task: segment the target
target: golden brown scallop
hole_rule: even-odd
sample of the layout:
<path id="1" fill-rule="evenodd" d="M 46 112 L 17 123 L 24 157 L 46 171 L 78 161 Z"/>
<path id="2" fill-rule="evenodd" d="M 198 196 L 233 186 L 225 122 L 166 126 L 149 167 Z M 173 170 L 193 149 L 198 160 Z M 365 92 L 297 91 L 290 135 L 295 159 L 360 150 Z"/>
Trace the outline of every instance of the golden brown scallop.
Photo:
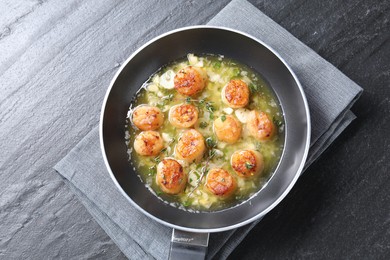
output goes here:
<path id="1" fill-rule="evenodd" d="M 132 116 L 132 121 L 135 126 L 141 130 L 145 131 L 146 130 L 155 130 L 157 129 L 163 124 L 164 120 L 164 114 L 159 108 L 151 106 L 145 105 L 141 105 L 136 107 L 133 111 Z"/>
<path id="2" fill-rule="evenodd" d="M 216 169 L 211 169 L 208 173 L 206 179 L 206 187 L 209 191 L 215 195 L 220 197 L 225 198 L 233 194 L 236 189 L 237 186 L 235 178 L 228 172 L 226 170 L 219 168 L 214 168 Z"/>
<path id="3" fill-rule="evenodd" d="M 174 159 L 166 158 L 159 163 L 157 167 L 156 182 L 163 192 L 169 194 L 177 194 L 183 191 L 186 186 L 187 180 L 187 176 L 184 172 L 182 165 Z"/>
<path id="4" fill-rule="evenodd" d="M 187 130 L 181 135 L 175 148 L 175 156 L 179 159 L 183 160 L 190 163 L 191 162 L 200 160 L 203 156 L 205 149 L 205 145 L 203 136 L 196 130 L 192 129 L 188 130 Z"/>
<path id="5" fill-rule="evenodd" d="M 259 152 L 252 150 L 240 150 L 242 151 L 237 151 L 232 154 L 231 159 L 231 165 L 236 174 L 240 177 L 245 178 L 249 178 L 257 176 L 263 171 L 264 167 L 264 163 L 263 156 Z"/>
<path id="6" fill-rule="evenodd" d="M 242 128 L 240 123 L 234 116 L 230 115 L 223 115 L 215 120 L 214 123 L 214 131 L 219 141 L 221 141 L 232 144 L 233 143 L 237 142 L 238 140 L 241 136 L 241 132 Z"/>
<path id="7" fill-rule="evenodd" d="M 254 110 L 249 113 L 249 115 L 247 125 L 247 130 L 248 128 L 250 134 L 258 140 L 261 141 L 265 141 L 270 140 L 273 136 L 275 131 L 275 127 L 272 121 L 266 113 L 262 112 L 258 112 Z"/>
<path id="8" fill-rule="evenodd" d="M 141 155 L 148 156 L 154 156 L 160 153 L 160 152 L 163 148 L 163 140 L 159 133 L 155 131 L 144 131 L 137 135 L 134 142 L 134 148 L 137 153 Z"/>
<path id="9" fill-rule="evenodd" d="M 207 75 L 205 71 L 203 69 L 192 66 L 188 66 L 180 70 L 176 75 L 174 79 L 174 88 L 181 94 L 187 96 L 193 96 L 201 92 L 204 88 L 206 84 L 207 80 Z"/>
<path id="10" fill-rule="evenodd" d="M 176 105 L 171 108 L 169 112 L 169 122 L 174 126 L 180 128 L 187 128 L 191 127 L 195 124 L 198 119 L 198 110 L 194 105 L 190 104 L 179 104 L 181 105 Z"/>
<path id="11" fill-rule="evenodd" d="M 229 106 L 233 108 L 241 108 L 246 106 L 249 102 L 250 92 L 247 84 L 243 81 L 238 79 L 233 79 L 235 80 L 230 80 L 230 82 L 223 88 L 221 93 L 222 99 L 223 102 Z"/>

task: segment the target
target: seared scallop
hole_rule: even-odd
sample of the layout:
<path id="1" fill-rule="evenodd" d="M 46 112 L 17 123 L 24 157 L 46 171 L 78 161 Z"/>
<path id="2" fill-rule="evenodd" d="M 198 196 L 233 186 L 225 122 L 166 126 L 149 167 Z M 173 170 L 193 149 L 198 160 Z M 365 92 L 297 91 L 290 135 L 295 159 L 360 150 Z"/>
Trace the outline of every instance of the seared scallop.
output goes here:
<path id="1" fill-rule="evenodd" d="M 273 123 L 267 114 L 263 112 L 258 112 L 254 110 L 249 113 L 249 115 L 247 124 L 247 128 L 250 134 L 258 140 L 261 141 L 266 141 L 272 138 L 274 134 L 275 130 L 275 127 Z"/>
<path id="2" fill-rule="evenodd" d="M 180 128 L 187 128 L 191 127 L 195 124 L 198 119 L 198 110 L 194 105 L 190 104 L 179 104 L 181 105 L 176 105 L 171 108 L 169 112 L 169 122 L 174 126 Z"/>
<path id="3" fill-rule="evenodd" d="M 163 192 L 170 194 L 177 194 L 183 191 L 186 185 L 187 181 L 187 176 L 184 172 L 182 165 L 174 159 L 166 158 L 159 163 L 157 167 L 156 182 Z"/>
<path id="4" fill-rule="evenodd" d="M 145 131 L 146 130 L 155 130 L 157 129 L 163 124 L 164 120 L 164 115 L 162 111 L 158 108 L 153 106 L 144 105 L 140 105 L 133 110 L 132 117 L 132 121 L 135 126 L 141 130 Z"/>
<path id="5" fill-rule="evenodd" d="M 249 178 L 257 176 L 263 171 L 264 167 L 264 163 L 263 156 L 259 152 L 252 150 L 240 150 L 242 151 L 237 151 L 232 154 L 231 159 L 231 165 L 236 174 L 240 177 L 245 178 Z"/>
<path id="6" fill-rule="evenodd" d="M 223 88 L 221 93 L 222 99 L 223 102 L 229 106 L 233 108 L 241 108 L 246 106 L 249 102 L 250 92 L 247 84 L 243 81 L 238 79 L 233 79 L 235 80 L 230 80 L 230 82 Z"/>
<path id="7" fill-rule="evenodd" d="M 187 130 L 181 135 L 175 148 L 175 154 L 177 158 L 185 161 L 189 163 L 200 160 L 203 156 L 205 149 L 205 145 L 203 136 L 196 130 L 192 129 L 188 130 Z"/>
<path id="8" fill-rule="evenodd" d="M 215 120 L 214 123 L 214 131 L 219 141 L 222 141 L 228 143 L 233 143 L 237 142 L 241 135 L 241 130 L 242 128 L 240 123 L 234 116 L 228 115 L 223 115 Z"/>
<path id="9" fill-rule="evenodd" d="M 206 84 L 207 80 L 207 75 L 205 71 L 203 69 L 192 66 L 188 66 L 180 70 L 176 75 L 174 79 L 174 88 L 181 94 L 187 96 L 193 96 L 201 92 L 204 88 Z"/>
<path id="10" fill-rule="evenodd" d="M 222 197 L 224 198 L 229 196 L 235 191 L 237 186 L 235 178 L 228 172 L 226 170 L 219 168 L 214 168 L 216 169 L 211 169 L 208 173 L 206 179 L 206 188 L 212 193 L 217 196 Z"/>
<path id="11" fill-rule="evenodd" d="M 163 140 L 159 133 L 155 131 L 144 131 L 137 135 L 134 142 L 134 148 L 137 153 L 141 155 L 148 156 L 153 156 L 159 154 L 160 152 L 163 148 Z"/>

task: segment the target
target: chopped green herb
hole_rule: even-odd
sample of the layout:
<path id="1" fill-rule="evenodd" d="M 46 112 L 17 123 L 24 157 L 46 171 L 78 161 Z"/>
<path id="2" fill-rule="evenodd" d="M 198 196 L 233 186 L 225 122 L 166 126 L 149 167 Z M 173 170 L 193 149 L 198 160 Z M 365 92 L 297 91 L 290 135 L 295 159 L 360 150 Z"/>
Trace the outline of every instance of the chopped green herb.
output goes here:
<path id="1" fill-rule="evenodd" d="M 161 161 L 160 156 L 158 156 L 154 158 L 154 160 L 156 163 L 160 163 Z"/>
<path id="2" fill-rule="evenodd" d="M 215 63 L 214 61 L 213 67 L 216 68 L 220 68 L 221 66 L 221 62 L 220 61 L 216 61 Z"/>
<path id="3" fill-rule="evenodd" d="M 240 76 L 240 69 L 236 68 L 234 68 L 233 71 L 234 76 L 237 76 L 235 77 Z"/>
<path id="4" fill-rule="evenodd" d="M 258 86 L 252 83 L 250 85 L 249 83 L 249 88 L 251 93 L 254 94 L 254 93 L 258 93 L 260 89 L 259 88 Z"/>
<path id="5" fill-rule="evenodd" d="M 150 167 L 148 173 L 149 176 L 152 176 L 156 174 L 156 166 L 154 165 Z"/>
<path id="6" fill-rule="evenodd" d="M 217 143 L 216 142 L 212 137 L 208 137 L 207 139 L 206 137 L 206 143 L 208 148 L 210 149 L 216 147 Z"/>
<path id="7" fill-rule="evenodd" d="M 278 127 L 280 127 L 283 123 L 279 120 L 275 118 L 273 118 L 273 122 L 275 126 L 276 125 Z"/>
<path id="8" fill-rule="evenodd" d="M 224 115 L 223 116 L 222 114 L 221 119 L 223 123 L 226 119 L 226 116 Z"/>
<path id="9" fill-rule="evenodd" d="M 211 159 L 215 156 L 216 152 L 215 149 L 211 149 L 210 151 L 209 149 L 209 159 Z"/>
<path id="10" fill-rule="evenodd" d="M 165 151 L 166 155 L 168 155 L 168 151 L 167 147 L 163 148 L 161 151 L 161 153 L 164 153 Z"/>
<path id="11" fill-rule="evenodd" d="M 245 162 L 245 166 L 247 169 L 251 169 L 255 166 L 249 162 Z"/>
<path id="12" fill-rule="evenodd" d="M 188 97 L 184 100 L 186 100 L 186 103 L 190 103 L 191 102 L 191 98 L 189 97 Z"/>
<path id="13" fill-rule="evenodd" d="M 195 176 L 196 174 L 197 179 L 201 178 L 200 177 L 200 174 L 196 171 L 194 171 Z"/>
<path id="14" fill-rule="evenodd" d="M 201 123 L 200 121 L 199 127 L 203 129 L 207 127 L 208 125 L 208 123 L 203 121 Z"/>
<path id="15" fill-rule="evenodd" d="M 187 207 L 191 205 L 192 203 L 192 201 L 188 199 L 181 204 L 186 207 Z"/>
<path id="16" fill-rule="evenodd" d="M 210 103 L 212 102 L 206 102 L 206 108 L 210 113 L 214 113 L 215 110 L 214 106 Z"/>

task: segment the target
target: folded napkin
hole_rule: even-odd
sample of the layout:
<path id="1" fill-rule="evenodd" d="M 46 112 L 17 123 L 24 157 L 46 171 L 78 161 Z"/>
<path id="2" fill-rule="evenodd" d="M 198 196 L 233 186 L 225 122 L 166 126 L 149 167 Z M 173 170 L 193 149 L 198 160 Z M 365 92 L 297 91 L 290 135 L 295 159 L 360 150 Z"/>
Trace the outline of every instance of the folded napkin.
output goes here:
<path id="1" fill-rule="evenodd" d="M 311 146 L 306 167 L 312 163 L 333 141 L 355 117 L 349 109 L 361 92 L 361 88 L 343 74 L 333 66 L 252 5 L 244 0 L 234 0 L 209 22 L 209 24 L 233 28 L 247 33 L 260 39 L 278 52 L 291 67 L 298 77 L 305 91 L 311 112 L 312 126 Z M 64 177 L 64 181 L 80 200 L 127 257 L 133 259 L 167 259 L 169 251 L 172 230 L 146 217 L 130 205 L 127 200 L 117 189 L 106 170 L 100 150 L 98 127 L 96 127 L 64 158 L 54 168 Z M 257 222 L 234 230 L 211 234 L 207 258 L 226 258 L 242 240 Z"/>

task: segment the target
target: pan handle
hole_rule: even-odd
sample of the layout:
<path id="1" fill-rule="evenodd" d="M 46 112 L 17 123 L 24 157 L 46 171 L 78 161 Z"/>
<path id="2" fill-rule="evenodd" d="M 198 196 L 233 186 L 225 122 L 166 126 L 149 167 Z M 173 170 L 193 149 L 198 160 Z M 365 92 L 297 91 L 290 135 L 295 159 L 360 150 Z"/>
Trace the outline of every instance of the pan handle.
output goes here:
<path id="1" fill-rule="evenodd" d="M 173 229 L 172 234 L 170 251 L 169 256 L 169 260 L 179 260 L 186 259 L 196 260 L 205 259 L 208 247 L 209 233 L 195 233 L 189 232 Z"/>

